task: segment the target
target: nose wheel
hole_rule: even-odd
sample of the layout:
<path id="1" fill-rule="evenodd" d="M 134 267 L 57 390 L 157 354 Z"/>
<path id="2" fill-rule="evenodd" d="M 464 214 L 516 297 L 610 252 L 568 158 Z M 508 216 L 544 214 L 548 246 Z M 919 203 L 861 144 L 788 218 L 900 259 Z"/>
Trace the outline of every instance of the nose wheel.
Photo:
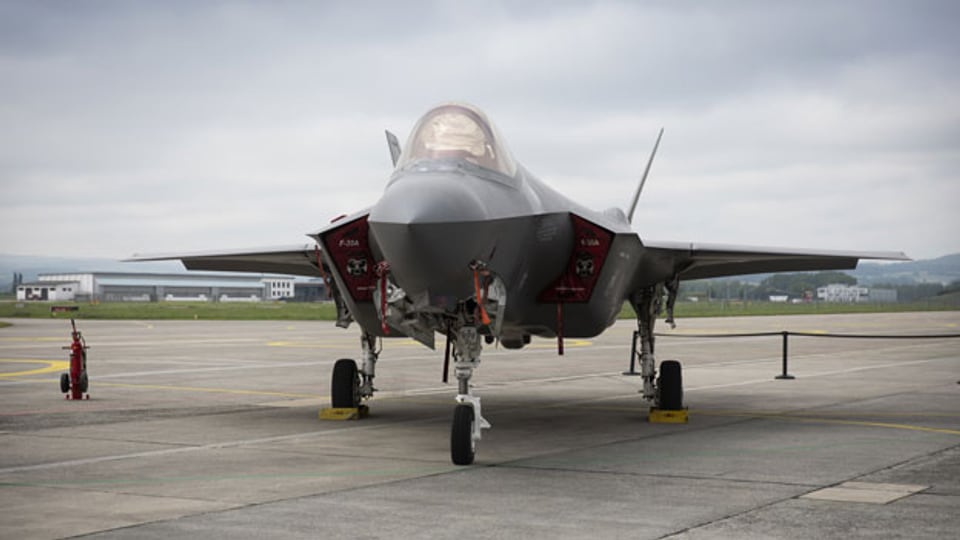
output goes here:
<path id="1" fill-rule="evenodd" d="M 476 442 L 473 437 L 475 429 L 475 417 L 473 407 L 466 404 L 461 404 L 456 406 L 454 413 L 451 434 L 451 454 L 452 462 L 456 465 L 471 465 L 474 461 L 476 450 Z"/>

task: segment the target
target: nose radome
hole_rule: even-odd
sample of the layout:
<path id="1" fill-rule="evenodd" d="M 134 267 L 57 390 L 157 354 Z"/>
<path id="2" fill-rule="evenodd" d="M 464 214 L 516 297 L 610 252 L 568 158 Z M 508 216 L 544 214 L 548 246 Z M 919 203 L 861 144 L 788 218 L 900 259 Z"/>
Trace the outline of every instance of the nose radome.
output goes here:
<path id="1" fill-rule="evenodd" d="M 457 175 L 414 175 L 401 178 L 388 186 L 380 200 L 371 211 L 370 222 L 409 224 L 445 223 L 485 220 L 488 216 L 482 200 L 469 182 Z"/>
<path id="2" fill-rule="evenodd" d="M 471 261 L 486 259 L 493 251 L 495 240 L 488 229 L 485 210 L 479 197 L 455 178 L 405 178 L 391 185 L 371 211 L 369 219 L 370 231 L 390 267 L 393 278 L 408 295 L 433 304 L 449 305 L 470 296 L 473 292 Z"/>

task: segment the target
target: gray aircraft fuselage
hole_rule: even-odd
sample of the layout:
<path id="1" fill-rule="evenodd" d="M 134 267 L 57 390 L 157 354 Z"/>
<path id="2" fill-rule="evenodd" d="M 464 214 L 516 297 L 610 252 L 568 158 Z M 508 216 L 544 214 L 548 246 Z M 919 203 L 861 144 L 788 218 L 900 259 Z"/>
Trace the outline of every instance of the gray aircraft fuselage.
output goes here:
<path id="1" fill-rule="evenodd" d="M 364 330 L 382 336 L 378 307 L 368 294 L 356 294 L 358 288 L 345 280 L 343 274 L 358 273 L 358 257 L 367 259 L 361 264 L 367 278 L 364 288 L 376 287 L 375 264 L 387 261 L 391 282 L 404 291 L 413 312 L 437 314 L 430 324 L 435 331 L 443 331 L 443 315 L 453 315 L 461 304 L 477 295 L 472 264 L 479 262 L 505 285 L 507 298 L 498 336 L 506 346 L 520 346 L 531 335 L 548 336 L 593 337 L 614 322 L 629 291 L 637 284 L 634 276 L 642 245 L 620 209 L 594 212 L 559 194 L 517 164 L 496 170 L 476 164 L 473 159 L 437 155 L 399 163 L 381 198 L 367 213 L 351 218 L 354 225 L 367 228 L 366 237 L 346 240 L 335 235 L 348 225 L 338 222 L 316 234 L 351 313 Z M 356 252 L 353 265 L 344 265 L 336 257 L 345 248 L 355 248 L 367 243 L 368 253 Z M 474 111 L 458 105 L 447 105 L 456 113 L 470 114 Z M 651 282 L 663 281 L 664 276 L 651 276 Z M 501 146 L 495 152 L 506 154 Z"/>

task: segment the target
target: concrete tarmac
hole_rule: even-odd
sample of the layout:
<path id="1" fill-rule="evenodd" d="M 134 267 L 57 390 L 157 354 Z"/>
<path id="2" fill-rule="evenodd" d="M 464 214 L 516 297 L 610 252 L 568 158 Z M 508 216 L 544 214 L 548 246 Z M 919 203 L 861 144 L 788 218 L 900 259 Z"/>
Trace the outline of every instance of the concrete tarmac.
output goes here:
<path id="1" fill-rule="evenodd" d="M 449 436 L 456 387 L 440 383 L 443 351 L 429 351 L 406 339 L 385 340 L 369 419 L 345 422 L 319 421 L 316 413 L 328 402 L 330 372 L 335 359 L 359 356 L 359 331 L 337 329 L 329 322 L 78 321 L 89 345 L 90 400 L 68 402 L 59 391 L 58 377 L 66 368 L 70 326 L 67 320 L 14 320 L 0 335 L 0 538 L 57 538 L 89 535 L 95 538 L 620 538 L 945 538 L 960 531 L 960 339 L 874 340 L 790 337 L 790 380 L 774 380 L 781 370 L 781 338 L 700 339 L 685 334 L 792 330 L 883 335 L 960 333 L 960 312 L 707 319 L 680 319 L 678 328 L 657 341 L 658 358 L 682 361 L 689 424 L 648 424 L 638 377 L 625 377 L 633 321 L 621 321 L 598 339 L 566 341 L 566 355 L 557 357 L 555 341 L 538 340 L 521 352 L 487 347 L 474 381 L 492 430 L 485 432 L 474 467 L 450 465 Z"/>

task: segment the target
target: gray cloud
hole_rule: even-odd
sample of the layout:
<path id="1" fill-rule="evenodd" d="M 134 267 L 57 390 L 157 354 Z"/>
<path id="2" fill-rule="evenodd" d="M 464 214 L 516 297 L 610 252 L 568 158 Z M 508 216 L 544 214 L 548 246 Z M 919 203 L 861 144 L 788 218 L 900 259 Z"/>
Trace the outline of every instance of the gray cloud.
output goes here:
<path id="1" fill-rule="evenodd" d="M 957 212 L 960 123 L 960 83 L 955 65 L 960 46 L 951 26 L 960 12 L 952 2 L 725 2 L 721 3 L 609 2 L 433 3 L 7 2 L 0 11 L 0 251 L 30 254 L 88 254 L 122 257 L 134 252 L 252 246 L 294 242 L 332 217 L 374 203 L 390 171 L 381 129 L 390 128 L 402 136 L 429 105 L 453 99 L 477 103 L 496 121 L 522 163 L 562 191 L 595 207 L 621 205 L 633 188 L 657 129 L 664 124 L 668 132 L 640 207 L 637 231 L 650 238 L 860 249 L 902 249 L 919 258 L 959 251 Z"/>

